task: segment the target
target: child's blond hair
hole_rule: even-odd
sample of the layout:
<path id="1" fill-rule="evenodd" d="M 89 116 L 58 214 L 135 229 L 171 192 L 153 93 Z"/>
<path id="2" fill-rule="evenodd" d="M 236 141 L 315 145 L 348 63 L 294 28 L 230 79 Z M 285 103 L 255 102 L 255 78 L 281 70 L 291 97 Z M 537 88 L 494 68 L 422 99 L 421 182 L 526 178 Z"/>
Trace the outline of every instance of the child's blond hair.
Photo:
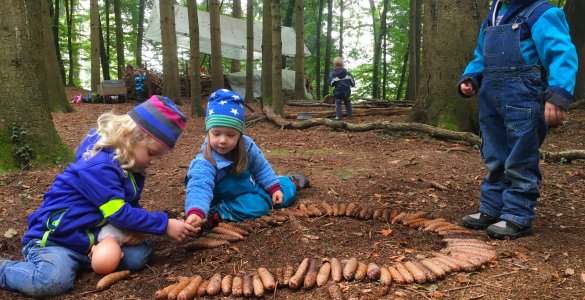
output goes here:
<path id="1" fill-rule="evenodd" d="M 342 57 L 338 56 L 334 58 L 333 62 L 334 68 L 343 68 L 344 66 L 344 62 Z"/>
<path id="2" fill-rule="evenodd" d="M 131 117 L 127 114 L 119 115 L 109 112 L 101 115 L 97 121 L 98 126 L 96 132 L 101 138 L 95 144 L 91 150 L 88 149 L 83 155 L 87 160 L 93 157 L 104 148 L 110 148 L 114 149 L 114 159 L 118 161 L 122 169 L 130 169 L 134 166 L 135 162 L 133 147 L 142 143 L 146 144 L 154 140 L 149 135 L 139 128 Z"/>
<path id="3" fill-rule="evenodd" d="M 248 164 L 248 157 L 242 133 L 240 135 L 237 146 L 230 152 L 225 155 L 231 161 L 235 162 L 235 164 L 231 171 L 231 173 L 235 174 L 239 174 L 243 172 Z M 203 152 L 204 157 L 215 167 L 218 167 L 212 155 L 212 149 L 210 143 L 208 142 Z"/>

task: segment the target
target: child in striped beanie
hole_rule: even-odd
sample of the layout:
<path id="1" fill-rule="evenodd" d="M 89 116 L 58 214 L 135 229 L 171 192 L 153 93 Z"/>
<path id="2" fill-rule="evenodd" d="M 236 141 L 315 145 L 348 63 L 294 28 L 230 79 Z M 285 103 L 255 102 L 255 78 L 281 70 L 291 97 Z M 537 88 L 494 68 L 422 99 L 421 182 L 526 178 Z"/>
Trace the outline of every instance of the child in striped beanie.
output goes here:
<path id="1" fill-rule="evenodd" d="M 175 218 L 171 218 L 164 212 L 149 212 L 143 209 L 139 202 L 145 181 L 145 169 L 172 149 L 185 126 L 186 118 L 171 100 L 165 97 L 154 96 L 125 114 L 119 115 L 107 112 L 98 118 L 97 128 L 90 131 L 77 150 L 75 161 L 56 177 L 53 184 L 45 194 L 42 205 L 29 216 L 27 221 L 28 229 L 22 238 L 24 261 L 0 260 L 0 288 L 25 294 L 37 298 L 61 295 L 73 287 L 77 271 L 92 268 L 100 274 L 106 274 L 115 270 L 128 270 L 135 272 L 144 268 L 153 250 L 143 234 L 166 235 L 177 241 L 182 241 L 189 236 L 196 235 L 200 229 Z M 98 254 L 100 247 L 112 243 L 96 241 L 113 240 L 107 236 L 115 236 L 113 247 L 103 254 Z M 115 227 L 122 232 L 115 233 L 110 227 Z M 88 256 L 90 251 L 94 254 L 91 261 Z"/>
<path id="2" fill-rule="evenodd" d="M 209 97 L 206 115 L 206 129 L 207 135 L 200 151 L 190 165 L 186 180 L 186 197 L 185 210 L 187 217 L 186 222 L 190 224 L 207 218 L 208 222 L 206 226 L 213 226 L 221 219 L 225 220 L 238 221 L 257 218 L 270 213 L 270 209 L 290 206 L 295 201 L 297 189 L 308 187 L 308 180 L 303 175 L 297 174 L 286 176 L 277 176 L 260 149 L 250 137 L 244 134 L 245 124 L 245 103 L 240 95 L 230 90 L 222 89 L 214 92 Z"/>

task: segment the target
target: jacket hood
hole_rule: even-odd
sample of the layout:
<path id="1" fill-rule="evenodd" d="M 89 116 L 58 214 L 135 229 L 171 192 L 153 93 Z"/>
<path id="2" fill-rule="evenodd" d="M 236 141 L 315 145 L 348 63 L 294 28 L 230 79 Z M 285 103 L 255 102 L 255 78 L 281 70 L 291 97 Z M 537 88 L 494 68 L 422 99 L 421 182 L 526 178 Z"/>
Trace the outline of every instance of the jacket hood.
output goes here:
<path id="1" fill-rule="evenodd" d="M 539 0 L 512 0 L 507 3 L 508 8 L 505 14 L 502 19 L 500 24 L 507 24 L 513 22 L 517 14 L 518 14 L 524 9 Z M 493 15 L 496 3 L 499 1 L 493 1 L 491 7 L 488 20 L 490 19 L 489 23 L 491 26 L 491 16 Z"/>
<path id="2" fill-rule="evenodd" d="M 341 68 L 339 69 L 335 69 L 334 72 L 335 77 L 337 77 L 341 79 L 347 76 L 347 70 L 345 68 Z"/>

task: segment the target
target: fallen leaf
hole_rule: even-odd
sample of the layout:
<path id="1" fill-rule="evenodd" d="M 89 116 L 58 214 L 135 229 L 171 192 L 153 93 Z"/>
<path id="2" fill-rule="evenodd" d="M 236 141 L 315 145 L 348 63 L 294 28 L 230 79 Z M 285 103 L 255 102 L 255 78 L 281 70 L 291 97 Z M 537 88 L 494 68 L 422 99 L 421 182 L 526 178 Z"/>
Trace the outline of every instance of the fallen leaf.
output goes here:
<path id="1" fill-rule="evenodd" d="M 552 273 L 551 272 L 551 276 L 550 274 L 552 280 L 554 281 L 558 281 L 557 282 L 561 280 L 561 279 L 560 275 L 556 272 Z"/>
<path id="2" fill-rule="evenodd" d="M 585 273 L 581 273 L 580 276 L 582 284 L 583 283 L 585 283 Z"/>
<path id="3" fill-rule="evenodd" d="M 381 234 L 385 236 L 387 236 L 391 235 L 393 231 L 390 229 L 384 229 L 380 231 Z"/>
<path id="4" fill-rule="evenodd" d="M 9 238 L 11 238 L 17 235 L 18 233 L 15 228 L 10 228 L 4 233 L 4 237 Z"/>
<path id="5" fill-rule="evenodd" d="M 567 268 L 565 271 L 565 275 L 570 276 L 574 275 L 575 274 L 575 270 L 571 268 Z"/>
<path id="6" fill-rule="evenodd" d="M 441 292 L 437 291 L 433 291 L 428 293 L 428 296 L 433 298 L 434 299 L 438 299 L 443 297 L 443 294 Z"/>
<path id="7" fill-rule="evenodd" d="M 410 254 L 415 252 L 415 250 L 413 249 L 405 249 L 405 253 L 406 253 Z"/>
<path id="8" fill-rule="evenodd" d="M 470 282 L 470 281 L 467 277 L 467 276 L 462 274 L 458 274 L 456 278 L 457 282 L 461 284 L 466 284 Z"/>
<path id="9" fill-rule="evenodd" d="M 528 256 L 524 253 L 521 251 L 516 251 L 515 253 L 516 257 L 521 259 L 523 260 L 527 260 Z"/>
<path id="10" fill-rule="evenodd" d="M 308 235 L 309 234 L 305 235 L 302 235 L 308 239 L 313 240 L 318 240 L 321 238 L 318 236 L 312 235 Z"/>

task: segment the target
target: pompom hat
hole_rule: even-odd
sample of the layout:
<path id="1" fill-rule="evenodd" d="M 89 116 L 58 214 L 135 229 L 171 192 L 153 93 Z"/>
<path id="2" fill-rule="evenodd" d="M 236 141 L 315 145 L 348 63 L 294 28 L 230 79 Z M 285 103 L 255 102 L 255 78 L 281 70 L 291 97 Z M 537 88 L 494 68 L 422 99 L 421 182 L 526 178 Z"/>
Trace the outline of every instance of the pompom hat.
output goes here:
<path id="1" fill-rule="evenodd" d="M 155 95 L 149 99 L 131 110 L 128 114 L 140 128 L 150 136 L 164 145 L 169 149 L 173 148 L 179 136 L 182 132 L 186 125 L 186 117 L 171 100 L 166 97 Z"/>
<path id="2" fill-rule="evenodd" d="M 245 110 L 243 97 L 237 93 L 226 89 L 219 89 L 210 95 L 206 113 L 206 131 L 214 127 L 228 127 L 236 129 L 241 133 L 243 133 L 245 126 Z"/>

